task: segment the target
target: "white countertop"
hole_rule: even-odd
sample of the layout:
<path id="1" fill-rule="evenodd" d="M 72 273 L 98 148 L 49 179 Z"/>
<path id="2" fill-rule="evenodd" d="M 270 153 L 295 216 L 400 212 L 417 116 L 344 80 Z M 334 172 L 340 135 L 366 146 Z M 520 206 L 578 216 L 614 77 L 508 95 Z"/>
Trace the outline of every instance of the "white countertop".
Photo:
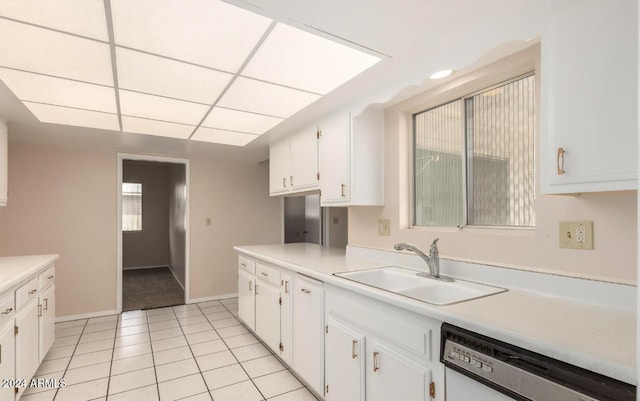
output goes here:
<path id="1" fill-rule="evenodd" d="M 234 247 L 238 252 L 275 264 L 337 286 L 446 322 L 471 330 L 628 383 L 637 384 L 636 363 L 636 316 L 632 311 L 614 309 L 565 298 L 512 289 L 500 294 L 447 306 L 432 305 L 356 283 L 333 275 L 333 273 L 389 266 L 389 263 L 345 257 L 345 250 L 332 249 L 304 243 L 300 244 L 243 246 Z"/>
<path id="2" fill-rule="evenodd" d="M 14 256 L 10 257 L 0 257 L 0 293 L 1 293 L 13 287 L 30 276 L 36 273 L 43 268 L 51 264 L 60 256 L 56 254 L 50 254 L 48 255 Z"/>

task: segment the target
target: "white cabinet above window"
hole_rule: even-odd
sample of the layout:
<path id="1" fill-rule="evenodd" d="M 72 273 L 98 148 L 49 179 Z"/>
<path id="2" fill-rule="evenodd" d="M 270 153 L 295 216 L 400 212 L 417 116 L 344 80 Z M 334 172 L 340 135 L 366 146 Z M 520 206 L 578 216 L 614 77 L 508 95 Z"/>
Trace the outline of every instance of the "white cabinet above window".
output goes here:
<path id="1" fill-rule="evenodd" d="M 318 131 L 316 126 L 306 128 L 275 142 L 270 145 L 270 195 L 280 195 L 284 194 L 311 191 L 319 188 L 318 169 Z"/>
<path id="2" fill-rule="evenodd" d="M 541 193 L 556 194 L 637 189 L 638 87 L 637 65 L 638 43 L 637 2 L 632 0 L 612 2 L 588 0 L 555 15 L 542 39 L 541 60 Z"/>

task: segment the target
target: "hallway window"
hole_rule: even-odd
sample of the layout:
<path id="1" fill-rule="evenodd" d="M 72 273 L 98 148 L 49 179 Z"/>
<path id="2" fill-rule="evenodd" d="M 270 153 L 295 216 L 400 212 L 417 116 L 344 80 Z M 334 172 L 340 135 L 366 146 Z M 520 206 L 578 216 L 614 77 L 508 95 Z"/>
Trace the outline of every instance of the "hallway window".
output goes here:
<path id="1" fill-rule="evenodd" d="M 122 183 L 122 231 L 142 231 L 142 183 Z"/>

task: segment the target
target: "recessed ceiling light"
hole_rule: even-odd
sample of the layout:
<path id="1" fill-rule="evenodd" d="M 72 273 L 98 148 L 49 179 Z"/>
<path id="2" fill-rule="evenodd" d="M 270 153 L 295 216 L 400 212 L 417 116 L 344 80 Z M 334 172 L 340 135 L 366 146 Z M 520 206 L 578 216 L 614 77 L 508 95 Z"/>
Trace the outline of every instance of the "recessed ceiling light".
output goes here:
<path id="1" fill-rule="evenodd" d="M 254 140 L 258 135 L 247 134 L 222 130 L 200 127 L 191 138 L 191 140 L 206 142 L 217 143 L 238 146 L 243 146 Z"/>
<path id="2" fill-rule="evenodd" d="M 42 122 L 101 129 L 119 131 L 118 115 L 114 114 L 104 113 L 50 105 L 28 102 L 23 102 L 28 109 Z"/>
<path id="3" fill-rule="evenodd" d="M 186 1 L 164 0 L 111 0 L 114 34 L 116 44 L 235 73 L 246 59 L 271 23 L 270 19 L 218 0 L 194 0 Z"/>
<path id="4" fill-rule="evenodd" d="M 287 118 L 321 97 L 318 95 L 281 86 L 251 79 L 239 77 L 234 82 L 217 105 L 227 108 L 242 110 L 283 118 Z"/>
<path id="5" fill-rule="evenodd" d="M 195 126 L 165 122 L 140 118 L 124 116 L 122 118 L 123 131 L 127 132 L 152 135 L 182 139 L 187 139 L 194 130 Z"/>
<path id="6" fill-rule="evenodd" d="M 211 105 L 217 98 L 232 78 L 232 74 L 222 72 L 132 50 L 116 47 L 116 61 L 118 69 L 118 81 L 120 89 L 126 89 L 196 102 L 205 103 Z"/>
<path id="7" fill-rule="evenodd" d="M 198 125 L 208 110 L 210 106 L 178 100 L 123 90 L 119 90 L 119 94 L 122 115 L 172 122 L 190 125 Z"/>
<path id="8" fill-rule="evenodd" d="M 113 86 L 113 74 L 109 44 L 99 42 L 3 19 L 0 19 L 0 38 L 12 38 L 8 40 L 0 40 L 0 66 L 12 68 L 110 86 Z"/>
<path id="9" fill-rule="evenodd" d="M 256 134 L 262 134 L 280 123 L 284 119 L 228 109 L 215 107 L 201 125 L 205 127 Z"/>
<path id="10" fill-rule="evenodd" d="M 378 62 L 380 58 L 345 45 L 284 24 L 278 23 L 252 58 L 246 68 L 242 71 L 242 75 L 316 93 L 325 94 L 346 82 Z"/>
<path id="11" fill-rule="evenodd" d="M 75 0 L 53 1 L 31 0 L 2 0 L 0 4 L 0 15 L 17 20 L 26 22 L 104 41 L 108 41 L 107 27 L 103 0 Z"/>
<path id="12" fill-rule="evenodd" d="M 29 101 L 111 113 L 117 114 L 114 88 L 70 80 L 3 68 L 0 68 L 0 78 L 21 101 Z"/>
<path id="13" fill-rule="evenodd" d="M 450 75 L 454 71 L 449 69 L 448 69 L 446 70 L 439 71 L 437 72 L 432 74 L 429 78 L 432 79 L 441 79 L 446 77 Z"/>

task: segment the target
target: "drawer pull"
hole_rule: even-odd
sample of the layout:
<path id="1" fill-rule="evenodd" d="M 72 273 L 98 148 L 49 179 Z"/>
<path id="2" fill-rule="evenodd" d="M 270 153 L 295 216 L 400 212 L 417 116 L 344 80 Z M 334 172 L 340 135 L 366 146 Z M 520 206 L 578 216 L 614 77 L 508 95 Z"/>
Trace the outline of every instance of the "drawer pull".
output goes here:
<path id="1" fill-rule="evenodd" d="M 34 290 L 31 290 L 27 293 L 30 295 L 32 295 L 36 293 L 37 291 L 37 289 L 32 289 Z"/>
<path id="2" fill-rule="evenodd" d="M 376 372 L 379 370 L 378 359 L 379 352 L 373 352 L 373 371 Z"/>
<path id="3" fill-rule="evenodd" d="M 50 280 L 54 278 L 54 275 L 51 275 L 46 278 L 49 280 Z"/>
<path id="4" fill-rule="evenodd" d="M 346 196 L 345 193 L 346 186 L 345 184 L 341 184 L 341 197 L 345 197 Z"/>
<path id="5" fill-rule="evenodd" d="M 241 266 L 246 267 L 246 263 L 242 262 L 244 263 L 241 263 Z"/>
<path id="6" fill-rule="evenodd" d="M 7 309 L 3 312 L 0 313 L 0 314 L 5 315 L 11 313 L 13 310 L 13 308 L 9 308 Z"/>
<path id="7" fill-rule="evenodd" d="M 249 281 L 248 283 L 249 291 L 253 291 L 252 285 L 252 281 Z"/>
<path id="8" fill-rule="evenodd" d="M 302 287 L 301 291 L 306 294 L 310 294 L 311 292 L 310 290 L 303 288 Z"/>
<path id="9" fill-rule="evenodd" d="M 269 276 L 268 273 L 262 272 L 261 271 L 261 275 L 265 277 L 268 277 Z"/>
<path id="10" fill-rule="evenodd" d="M 48 298 L 46 298 L 42 301 L 44 301 L 44 310 L 47 311 L 48 309 Z"/>
<path id="11" fill-rule="evenodd" d="M 43 306 L 42 304 L 38 304 L 38 317 L 42 317 L 43 315 Z"/>
<path id="12" fill-rule="evenodd" d="M 288 294 L 289 292 L 288 286 L 289 282 L 287 279 L 284 283 L 285 290 L 285 294 Z"/>
<path id="13" fill-rule="evenodd" d="M 352 340 L 352 359 L 356 359 L 358 357 L 357 352 L 357 348 L 358 340 Z"/>

